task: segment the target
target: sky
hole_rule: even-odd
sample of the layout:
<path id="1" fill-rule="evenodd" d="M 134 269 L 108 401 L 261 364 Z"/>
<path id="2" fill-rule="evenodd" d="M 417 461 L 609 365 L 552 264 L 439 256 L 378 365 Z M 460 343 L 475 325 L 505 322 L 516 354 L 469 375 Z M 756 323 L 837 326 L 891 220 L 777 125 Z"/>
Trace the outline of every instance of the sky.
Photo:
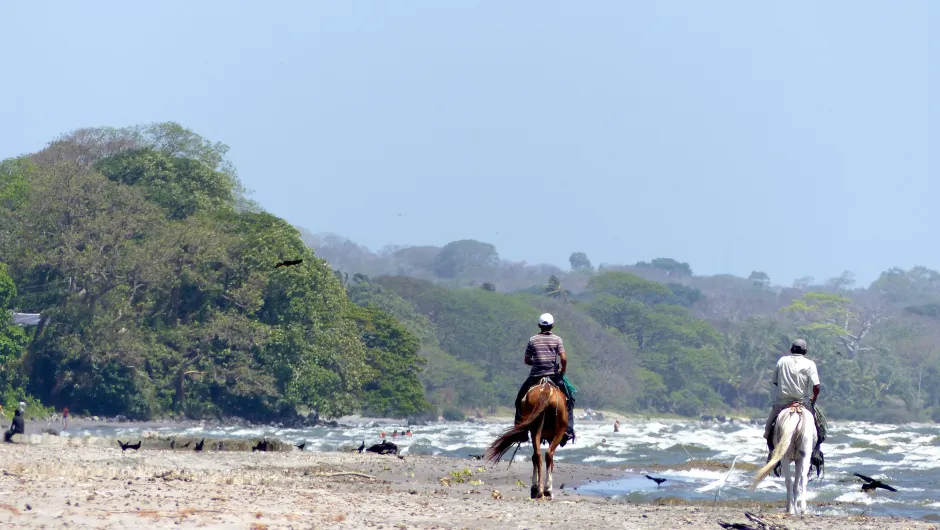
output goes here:
<path id="1" fill-rule="evenodd" d="M 594 263 L 624 264 L 664 256 L 689 262 L 696 274 L 767 272 L 777 285 L 808 275 L 823 280 L 850 269 L 865 284 L 891 266 L 940 268 L 935 209 L 940 185 L 937 171 L 938 63 L 940 4 L 929 0 L 793 2 L 516 1 L 512 2 L 432 1 L 52 1 L 0 2 L 0 159 L 38 150 L 58 135 L 82 127 L 177 121 L 211 140 L 226 143 L 243 182 L 263 208 L 313 232 L 335 232 L 374 249 L 390 244 L 440 245 L 467 237 L 493 243 L 503 258 L 566 265 L 570 252 L 583 250 Z"/>

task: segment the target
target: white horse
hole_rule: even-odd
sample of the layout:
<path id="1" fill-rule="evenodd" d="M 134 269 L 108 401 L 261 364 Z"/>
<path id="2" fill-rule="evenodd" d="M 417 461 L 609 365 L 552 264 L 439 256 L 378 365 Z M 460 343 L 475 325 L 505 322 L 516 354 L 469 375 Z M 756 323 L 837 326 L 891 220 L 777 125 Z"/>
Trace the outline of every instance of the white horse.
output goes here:
<path id="1" fill-rule="evenodd" d="M 812 453 L 817 441 L 817 434 L 813 415 L 802 403 L 794 402 L 778 414 L 774 431 L 775 448 L 768 463 L 759 470 L 749 490 L 754 491 L 757 486 L 773 469 L 779 461 L 784 473 L 787 494 L 787 509 L 790 514 L 806 513 L 805 491 L 811 464 Z M 790 464 L 791 460 L 795 462 L 796 476 L 794 481 L 791 475 Z"/>

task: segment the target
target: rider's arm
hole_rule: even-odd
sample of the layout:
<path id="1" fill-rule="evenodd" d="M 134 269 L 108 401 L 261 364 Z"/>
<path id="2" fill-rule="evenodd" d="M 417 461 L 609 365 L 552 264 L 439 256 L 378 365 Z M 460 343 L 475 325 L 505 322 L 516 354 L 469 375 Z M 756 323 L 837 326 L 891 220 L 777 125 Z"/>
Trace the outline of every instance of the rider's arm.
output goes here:
<path id="1" fill-rule="evenodd" d="M 818 397 L 820 390 L 820 386 L 821 385 L 817 384 L 813 386 L 813 396 L 811 402 L 815 403 Z"/>
<path id="2" fill-rule="evenodd" d="M 558 357 L 560 362 L 560 369 L 559 374 L 563 376 L 566 372 L 567 360 L 565 352 L 563 348 L 560 352 Z"/>
<path id="3" fill-rule="evenodd" d="M 527 345 L 525 352 L 524 361 L 525 365 L 533 365 L 532 356 L 534 352 L 534 348 L 531 341 Z"/>

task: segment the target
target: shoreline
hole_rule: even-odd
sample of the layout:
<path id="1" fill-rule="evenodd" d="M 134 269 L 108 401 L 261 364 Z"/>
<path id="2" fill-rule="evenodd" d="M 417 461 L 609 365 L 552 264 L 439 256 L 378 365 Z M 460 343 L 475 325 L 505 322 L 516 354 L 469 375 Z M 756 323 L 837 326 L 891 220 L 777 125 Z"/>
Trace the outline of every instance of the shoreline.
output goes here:
<path id="1" fill-rule="evenodd" d="M 936 523 L 889 516 L 811 515 L 802 518 L 783 515 L 784 502 L 734 501 L 688 501 L 666 496 L 652 503 L 631 503 L 577 492 L 576 485 L 619 478 L 625 474 L 625 467 L 557 463 L 554 477 L 555 497 L 553 501 L 528 499 L 531 465 L 524 461 L 491 465 L 472 459 L 417 455 L 394 456 L 367 453 L 299 451 L 291 447 L 279 452 L 223 451 L 192 452 L 142 448 L 124 453 L 107 439 L 108 446 L 69 444 L 65 438 L 60 443 L 0 444 L 0 521 L 14 528 L 72 525 L 85 528 L 121 527 L 282 528 L 355 528 L 383 526 L 387 528 L 469 528 L 498 529 L 519 527 L 608 529 L 613 527 L 632 528 L 717 527 L 717 521 L 746 522 L 744 510 L 795 530 L 803 528 L 918 528 L 937 528 Z M 862 508 L 850 503 L 811 503 L 810 509 L 838 509 L 851 512 Z"/>

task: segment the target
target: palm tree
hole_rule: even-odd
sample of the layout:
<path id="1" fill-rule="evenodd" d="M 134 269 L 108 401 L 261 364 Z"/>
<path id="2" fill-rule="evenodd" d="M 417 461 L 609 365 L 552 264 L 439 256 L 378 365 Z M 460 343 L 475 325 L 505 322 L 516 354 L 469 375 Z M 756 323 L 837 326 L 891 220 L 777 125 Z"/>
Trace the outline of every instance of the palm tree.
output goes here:
<path id="1" fill-rule="evenodd" d="M 544 289 L 546 295 L 554 299 L 561 298 L 566 303 L 567 303 L 570 292 L 564 288 L 559 279 L 556 275 L 551 275 Z"/>

